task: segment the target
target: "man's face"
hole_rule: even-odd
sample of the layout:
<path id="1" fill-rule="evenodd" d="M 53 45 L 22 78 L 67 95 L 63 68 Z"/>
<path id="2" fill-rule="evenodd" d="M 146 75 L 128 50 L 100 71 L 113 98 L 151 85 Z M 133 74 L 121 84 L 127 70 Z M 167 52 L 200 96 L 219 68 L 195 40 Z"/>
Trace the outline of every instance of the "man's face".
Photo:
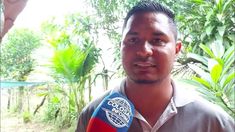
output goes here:
<path id="1" fill-rule="evenodd" d="M 145 12 L 147 13 L 138 13 L 131 16 L 128 20 L 126 26 L 123 30 L 121 47 L 122 61 L 123 66 L 128 78 L 138 83 L 152 83 L 160 81 L 169 76 L 171 71 L 176 54 L 180 51 L 181 43 L 176 43 L 172 29 L 172 27 L 169 23 L 167 15 L 160 13 Z"/>

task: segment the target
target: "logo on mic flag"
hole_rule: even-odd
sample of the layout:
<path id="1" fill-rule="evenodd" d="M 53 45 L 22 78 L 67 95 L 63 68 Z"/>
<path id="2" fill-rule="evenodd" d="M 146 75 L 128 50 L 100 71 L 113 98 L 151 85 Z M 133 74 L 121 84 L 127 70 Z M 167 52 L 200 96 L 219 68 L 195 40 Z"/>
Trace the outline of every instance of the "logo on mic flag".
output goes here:
<path id="1" fill-rule="evenodd" d="M 132 122 L 134 113 L 134 105 L 124 96 L 120 94 L 115 92 L 116 93 L 112 93 L 105 98 L 104 98 L 100 104 L 95 110 L 93 113 L 88 125 L 87 132 L 105 131 L 114 132 L 127 132 Z"/>
<path id="2" fill-rule="evenodd" d="M 108 119 L 111 124 L 118 128 L 127 127 L 130 120 L 133 115 L 131 112 L 131 106 L 126 99 L 118 97 L 114 97 L 116 98 L 109 99 L 108 104 L 109 109 L 103 107 L 101 108 L 105 111 L 107 119 Z"/>

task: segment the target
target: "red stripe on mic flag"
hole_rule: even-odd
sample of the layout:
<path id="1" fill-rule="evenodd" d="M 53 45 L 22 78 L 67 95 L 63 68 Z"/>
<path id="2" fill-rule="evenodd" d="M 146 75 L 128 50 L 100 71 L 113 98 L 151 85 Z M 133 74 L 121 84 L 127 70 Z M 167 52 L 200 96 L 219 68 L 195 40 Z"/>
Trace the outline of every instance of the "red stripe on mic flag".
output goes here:
<path id="1" fill-rule="evenodd" d="M 117 132 L 117 130 L 110 125 L 105 122 L 102 120 L 98 118 L 94 117 L 92 118 L 91 118 L 88 125 L 87 130 L 86 132 Z"/>

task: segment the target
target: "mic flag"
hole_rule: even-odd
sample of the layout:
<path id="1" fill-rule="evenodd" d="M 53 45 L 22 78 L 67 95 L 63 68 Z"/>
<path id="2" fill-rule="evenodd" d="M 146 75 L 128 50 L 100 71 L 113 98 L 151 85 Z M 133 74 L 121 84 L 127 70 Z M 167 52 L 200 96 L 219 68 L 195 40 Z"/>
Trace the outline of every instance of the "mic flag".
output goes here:
<path id="1" fill-rule="evenodd" d="M 97 107 L 93 113 L 91 118 L 88 124 L 87 131 L 88 132 L 127 132 L 132 122 L 134 113 L 134 105 L 124 96 L 120 94 L 115 92 L 116 93 L 112 93 L 103 99 L 99 106 Z"/>

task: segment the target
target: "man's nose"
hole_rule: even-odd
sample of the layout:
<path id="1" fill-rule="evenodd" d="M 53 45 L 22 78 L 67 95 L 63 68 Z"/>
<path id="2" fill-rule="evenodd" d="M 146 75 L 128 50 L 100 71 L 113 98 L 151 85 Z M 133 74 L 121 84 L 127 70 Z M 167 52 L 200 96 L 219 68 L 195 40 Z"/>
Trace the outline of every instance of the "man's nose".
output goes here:
<path id="1" fill-rule="evenodd" d="M 138 49 L 137 54 L 138 56 L 145 57 L 151 56 L 153 53 L 152 49 L 152 45 L 148 42 L 147 41 L 145 42 L 144 43 L 140 45 L 140 49 Z"/>

